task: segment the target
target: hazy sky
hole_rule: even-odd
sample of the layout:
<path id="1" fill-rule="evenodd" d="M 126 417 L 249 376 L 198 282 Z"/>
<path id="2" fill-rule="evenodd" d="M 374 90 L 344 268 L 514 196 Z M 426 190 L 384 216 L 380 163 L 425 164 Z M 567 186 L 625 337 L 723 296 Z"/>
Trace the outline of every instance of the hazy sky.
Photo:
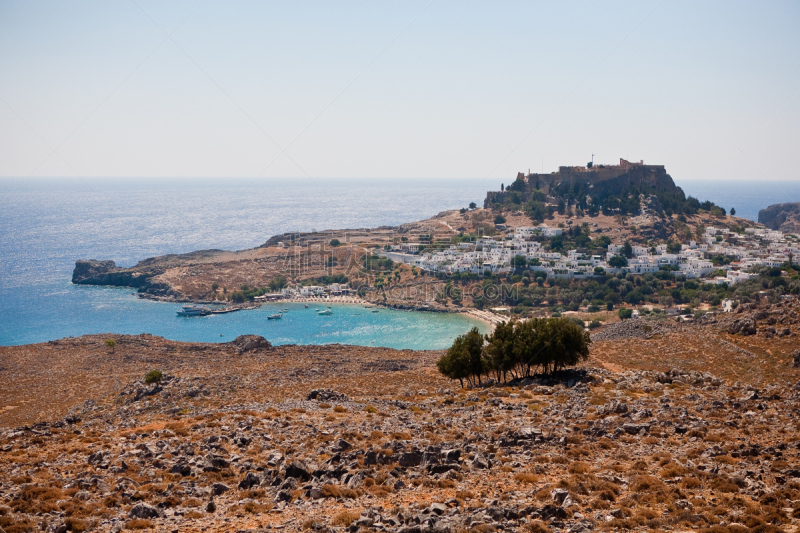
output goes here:
<path id="1" fill-rule="evenodd" d="M 797 179 L 800 111 L 800 3 L 796 1 L 478 2 L 435 0 L 392 2 L 249 2 L 124 0 L 120 1 L 0 2 L 0 176 L 82 176 L 393 177 L 490 177 L 494 181 L 513 178 L 518 170 L 555 170 L 559 164 L 585 164 L 594 152 L 596 162 L 614 163 L 621 157 L 664 164 L 675 179 Z"/>

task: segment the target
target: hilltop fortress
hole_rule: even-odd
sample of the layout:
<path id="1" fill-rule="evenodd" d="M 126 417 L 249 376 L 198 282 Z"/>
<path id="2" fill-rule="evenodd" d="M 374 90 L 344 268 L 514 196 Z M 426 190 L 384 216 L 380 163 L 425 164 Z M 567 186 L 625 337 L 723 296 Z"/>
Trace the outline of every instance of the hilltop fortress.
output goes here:
<path id="1" fill-rule="evenodd" d="M 526 175 L 520 172 L 514 183 L 502 191 L 488 191 L 483 207 L 489 208 L 494 203 L 501 203 L 512 194 L 519 193 L 523 202 L 529 199 L 533 191 L 538 189 L 544 193 L 552 195 L 557 188 L 580 186 L 586 186 L 590 194 L 595 195 L 617 194 L 627 187 L 646 187 L 661 191 L 682 191 L 666 172 L 664 165 L 645 165 L 643 161 L 633 162 L 620 158 L 619 165 L 560 166 L 558 172 L 547 174 L 530 173 Z"/>

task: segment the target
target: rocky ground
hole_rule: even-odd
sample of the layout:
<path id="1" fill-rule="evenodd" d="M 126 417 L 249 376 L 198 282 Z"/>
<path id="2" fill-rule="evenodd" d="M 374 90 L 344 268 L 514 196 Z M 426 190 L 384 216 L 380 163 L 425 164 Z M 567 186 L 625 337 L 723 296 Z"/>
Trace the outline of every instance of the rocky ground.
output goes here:
<path id="1" fill-rule="evenodd" d="M 440 352 L 417 352 L 332 345 L 275 347 L 255 336 L 220 345 L 180 343 L 149 336 L 89 336 L 36 345 L 0 348 L 0 512 L 0 526 L 5 532 L 98 530 L 207 531 L 568 531 L 615 530 L 797 531 L 800 519 L 800 370 L 791 365 L 796 338 L 731 335 L 723 324 L 687 325 L 626 321 L 597 332 L 590 361 L 577 369 L 558 375 L 466 390 L 436 374 L 434 363 Z M 144 383 L 145 372 L 158 368 L 165 374 L 160 383 Z M 113 352 L 103 341 L 115 337 Z"/>

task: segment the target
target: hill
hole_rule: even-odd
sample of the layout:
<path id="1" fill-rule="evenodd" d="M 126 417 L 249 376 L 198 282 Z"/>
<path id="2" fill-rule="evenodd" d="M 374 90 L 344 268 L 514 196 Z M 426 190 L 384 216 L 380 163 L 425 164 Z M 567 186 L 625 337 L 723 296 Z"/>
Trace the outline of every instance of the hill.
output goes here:
<path id="1" fill-rule="evenodd" d="M 607 215 L 633 216 L 651 211 L 661 215 L 694 215 L 703 210 L 719 216 L 725 216 L 725 210 L 707 201 L 702 203 L 695 198 L 686 196 L 683 190 L 675 184 L 663 165 L 646 165 L 642 162 L 634 163 L 621 159 L 619 165 L 560 166 L 559 171 L 549 174 L 528 174 L 518 173 L 516 180 L 502 191 L 488 191 L 484 204 L 485 209 L 500 206 L 520 206 L 535 221 L 540 222 L 557 211 L 561 213 L 567 211 L 594 216 L 600 213 Z"/>
<path id="2" fill-rule="evenodd" d="M 797 438 L 798 369 L 793 364 L 797 323 L 789 337 L 731 334 L 725 323 L 680 325 L 669 322 L 627 321 L 598 331 L 587 363 L 572 371 L 464 390 L 435 371 L 437 353 L 347 346 L 272 346 L 256 337 L 220 344 L 181 343 L 147 335 L 96 335 L 25 346 L 0 348 L 0 377 L 7 385 L 0 392 L 0 452 L 0 528 L 6 531 L 267 531 L 574 531 L 606 530 L 796 531 L 800 514 L 800 451 Z M 798 310 L 795 300 L 736 313 L 737 318 L 775 313 L 785 318 Z M 161 382 L 148 384 L 142 377 L 153 368 L 164 371 Z M 103 341 L 117 339 L 113 352 Z M 769 316 L 757 320 L 760 329 Z"/>
<path id="3" fill-rule="evenodd" d="M 773 204 L 766 208 L 759 211 L 758 221 L 771 229 L 781 231 L 785 233 L 796 233 L 800 232 L 800 202 L 793 203 Z"/>

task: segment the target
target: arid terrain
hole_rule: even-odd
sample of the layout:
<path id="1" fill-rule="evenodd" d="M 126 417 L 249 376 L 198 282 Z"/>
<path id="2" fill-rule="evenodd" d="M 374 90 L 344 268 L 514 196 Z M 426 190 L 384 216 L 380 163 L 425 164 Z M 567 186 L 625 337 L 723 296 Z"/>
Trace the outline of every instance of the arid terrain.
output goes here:
<path id="1" fill-rule="evenodd" d="M 5 532 L 89 530 L 216 531 L 621 531 L 625 530 L 796 531 L 800 521 L 800 372 L 798 302 L 794 297 L 773 305 L 745 305 L 740 312 L 683 325 L 671 321 L 625 320 L 595 330 L 589 362 L 561 374 L 465 389 L 439 375 L 434 364 L 441 353 L 346 346 L 273 346 L 257 336 L 223 344 L 179 343 L 152 336 L 95 335 L 0 350 L 0 526 Z M 164 372 L 161 382 L 145 384 L 144 375 L 155 368 Z"/>

